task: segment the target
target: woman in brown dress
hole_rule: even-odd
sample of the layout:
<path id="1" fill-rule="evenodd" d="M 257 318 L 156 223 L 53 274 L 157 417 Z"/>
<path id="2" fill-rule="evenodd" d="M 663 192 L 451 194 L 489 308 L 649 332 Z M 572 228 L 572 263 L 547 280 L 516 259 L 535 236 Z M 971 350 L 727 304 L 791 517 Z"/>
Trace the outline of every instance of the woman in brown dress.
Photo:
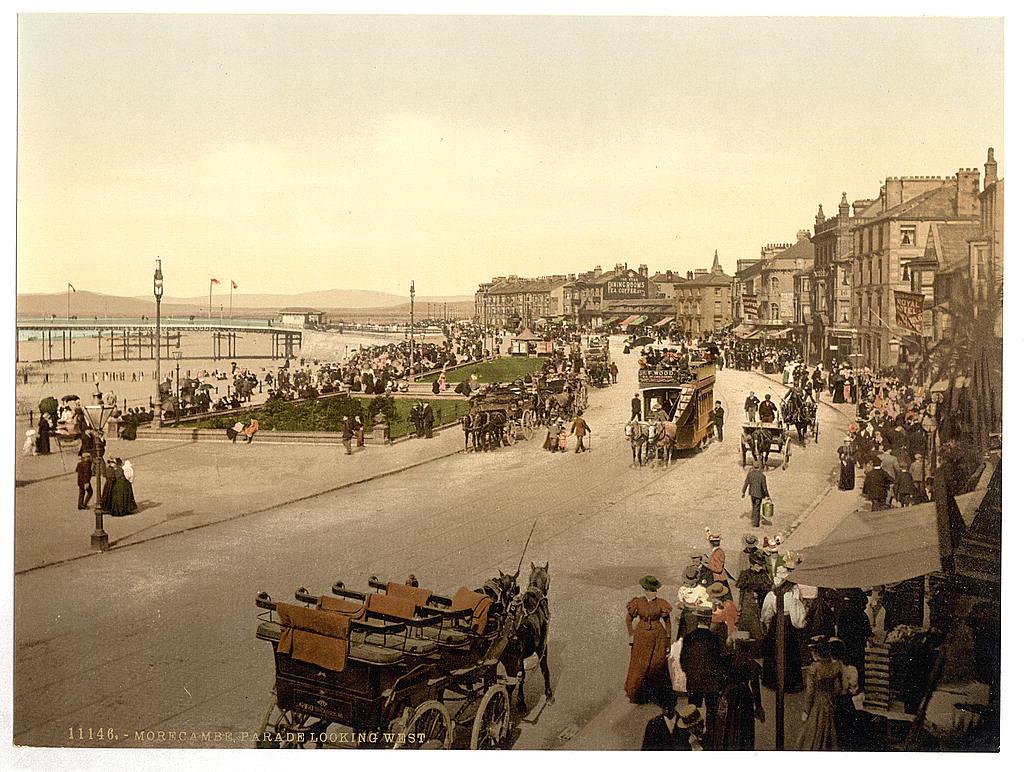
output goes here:
<path id="1" fill-rule="evenodd" d="M 803 723 L 798 746 L 798 750 L 839 750 L 835 716 L 836 710 L 836 701 L 843 692 L 843 664 L 831 658 L 826 636 L 815 636 L 809 646 L 813 660 L 806 673 L 806 706 L 802 717 Z"/>
<path id="2" fill-rule="evenodd" d="M 656 594 L 662 583 L 654 576 L 645 576 L 640 582 L 644 595 L 632 598 L 627 607 L 626 627 L 630 640 L 631 654 L 625 686 L 625 691 L 630 702 L 637 704 L 651 702 L 662 704 L 668 696 L 673 694 L 667 668 L 667 656 L 669 647 L 671 605 Z"/>

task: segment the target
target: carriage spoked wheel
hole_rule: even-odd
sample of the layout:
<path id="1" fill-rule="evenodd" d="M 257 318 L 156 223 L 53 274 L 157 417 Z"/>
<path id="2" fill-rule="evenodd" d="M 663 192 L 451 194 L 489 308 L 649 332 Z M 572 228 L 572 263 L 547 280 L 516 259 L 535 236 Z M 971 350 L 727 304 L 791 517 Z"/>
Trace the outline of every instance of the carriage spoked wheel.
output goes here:
<path id="1" fill-rule="evenodd" d="M 307 742 L 306 737 L 315 734 L 314 730 L 321 720 L 307 714 L 291 710 L 282 710 L 277 705 L 275 696 L 266 717 L 264 725 L 266 731 L 272 732 L 274 736 L 282 736 L 280 742 L 272 741 L 274 747 L 285 749 L 303 748 Z"/>
<path id="2" fill-rule="evenodd" d="M 532 420 L 528 418 L 524 418 L 521 427 L 524 440 L 529 440 L 533 437 L 534 431 L 534 424 Z"/>
<path id="3" fill-rule="evenodd" d="M 516 444 L 518 432 L 516 423 L 514 421 L 510 421 L 507 425 L 506 432 L 506 439 L 509 445 L 513 446 Z"/>
<path id="4" fill-rule="evenodd" d="M 791 454 L 791 450 L 792 438 L 787 437 L 784 444 L 783 453 L 783 457 L 782 468 L 783 470 L 787 469 L 789 462 Z"/>
<path id="5" fill-rule="evenodd" d="M 502 684 L 493 684 L 485 693 L 479 704 L 472 726 L 470 750 L 499 750 L 507 737 L 510 726 L 511 709 L 508 692 Z"/>
<path id="6" fill-rule="evenodd" d="M 451 749 L 454 735 L 454 722 L 440 701 L 436 700 L 427 700 L 417 706 L 406 723 L 403 730 L 398 730 L 406 734 L 425 735 L 424 741 L 415 745 L 408 744 L 403 739 L 396 739 L 393 749 L 431 748 L 436 749 Z"/>

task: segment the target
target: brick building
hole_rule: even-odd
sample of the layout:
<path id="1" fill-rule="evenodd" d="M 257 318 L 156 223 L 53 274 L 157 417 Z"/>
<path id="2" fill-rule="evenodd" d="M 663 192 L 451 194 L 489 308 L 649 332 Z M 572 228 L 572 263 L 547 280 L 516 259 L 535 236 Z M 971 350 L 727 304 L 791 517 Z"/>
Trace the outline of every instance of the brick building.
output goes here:
<path id="1" fill-rule="evenodd" d="M 524 325 L 529 327 L 541 319 L 555 318 L 566 314 L 566 298 L 565 287 L 575 281 L 574 275 L 556 275 L 536 278 L 521 278 L 516 276 L 496 277 L 489 282 L 480 285 L 475 296 L 475 314 L 477 321 L 486 327 L 515 330 Z"/>
<path id="2" fill-rule="evenodd" d="M 795 315 L 793 275 L 813 266 L 814 253 L 809 230 L 799 230 L 795 244 L 769 244 L 761 249 L 761 259 L 741 269 L 738 265 L 736 288 L 738 296 L 738 321 L 742 323 L 741 329 L 749 333 L 766 333 L 775 338 L 792 338 L 796 322 Z M 755 296 L 757 314 L 744 312 L 742 295 Z"/>
<path id="3" fill-rule="evenodd" d="M 917 335 L 897 326 L 893 290 L 912 291 L 911 262 L 924 257 L 930 237 L 933 245 L 930 255 L 937 260 L 934 271 L 942 270 L 942 252 L 961 249 L 953 244 L 979 225 L 978 169 L 961 169 L 952 177 L 913 177 L 887 178 L 880 192 L 879 213 L 865 218 L 853 227 L 853 243 L 851 311 L 853 323 L 857 330 L 857 360 L 875 369 L 909 363 L 920 356 L 921 342 Z M 924 282 L 917 286 L 927 295 L 932 289 Z M 926 317 L 925 339 L 933 336 Z M 922 280 L 929 272 L 921 270 Z M 959 226 L 952 229 L 936 226 Z"/>
<path id="4" fill-rule="evenodd" d="M 720 330 L 731 322 L 731 310 L 733 277 L 727 275 L 721 267 L 716 249 L 710 270 L 704 269 L 688 272 L 685 279 L 675 284 L 676 311 L 676 327 L 689 336 L 697 337 L 703 334 Z"/>

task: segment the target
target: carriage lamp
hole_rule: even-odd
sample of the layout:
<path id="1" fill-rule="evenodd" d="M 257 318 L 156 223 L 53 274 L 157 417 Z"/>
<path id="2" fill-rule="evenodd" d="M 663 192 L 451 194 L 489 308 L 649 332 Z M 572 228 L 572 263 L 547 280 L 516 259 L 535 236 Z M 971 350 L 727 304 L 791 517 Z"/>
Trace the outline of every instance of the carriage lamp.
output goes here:
<path id="1" fill-rule="evenodd" d="M 97 453 L 94 443 L 93 460 L 96 474 L 95 503 L 95 529 L 91 536 L 91 548 L 100 551 L 105 551 L 109 549 L 109 541 L 108 534 L 104 531 L 102 504 L 102 482 L 105 463 L 102 456 Z M 96 405 L 82 407 L 90 429 L 94 431 L 99 440 L 103 441 L 106 423 L 116 409 L 116 404 L 110 405 L 101 403 Z"/>

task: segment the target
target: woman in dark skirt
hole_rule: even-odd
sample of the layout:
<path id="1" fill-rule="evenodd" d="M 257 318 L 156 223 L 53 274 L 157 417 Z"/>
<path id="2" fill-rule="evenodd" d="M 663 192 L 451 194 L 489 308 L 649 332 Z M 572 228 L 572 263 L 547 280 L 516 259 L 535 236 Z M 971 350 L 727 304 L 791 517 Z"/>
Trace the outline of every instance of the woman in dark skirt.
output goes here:
<path id="1" fill-rule="evenodd" d="M 101 495 L 101 508 L 103 512 L 111 512 L 114 484 L 117 476 L 116 471 L 117 467 L 114 460 L 110 459 L 107 463 L 103 471 L 104 479 Z"/>
<path id="2" fill-rule="evenodd" d="M 760 645 L 764 635 L 764 628 L 761 622 L 760 616 L 765 596 L 771 591 L 771 580 L 766 571 L 763 554 L 758 550 L 749 554 L 749 567 L 741 572 L 736 582 L 739 602 L 739 616 L 738 629 L 747 632 L 755 645 Z"/>
<path id="3" fill-rule="evenodd" d="M 806 611 L 795 584 L 786 580 L 789 568 L 781 566 L 776 569 L 775 584 L 783 590 L 785 636 L 784 634 L 784 692 L 789 693 L 797 693 L 803 690 L 802 660 L 799 630 L 806 625 Z M 776 687 L 777 675 L 776 644 L 776 596 L 774 590 L 766 595 L 762 610 L 761 619 L 766 628 L 766 634 L 763 641 L 764 685 L 774 691 Z"/>
<path id="4" fill-rule="evenodd" d="M 725 675 L 725 685 L 716 706 L 716 719 L 713 723 L 716 736 L 712 747 L 721 750 L 754 750 L 755 732 L 755 720 L 763 722 L 765 718 L 761 700 L 761 690 L 760 686 L 761 668 L 753 657 L 755 646 L 748 633 L 738 630 L 733 637 L 734 652 Z"/>
<path id="5" fill-rule="evenodd" d="M 40 417 L 37 429 L 37 434 L 35 442 L 36 446 L 36 454 L 41 455 L 50 454 L 51 450 L 50 443 L 51 428 L 50 421 L 50 413 L 43 413 Z"/>
<path id="6" fill-rule="evenodd" d="M 838 451 L 839 459 L 839 467 L 840 471 L 838 485 L 838 490 L 852 490 L 855 486 L 855 480 L 856 460 L 854 451 L 852 445 L 852 440 L 847 440 L 845 444 L 839 447 Z"/>
<path id="7" fill-rule="evenodd" d="M 119 516 L 134 514 L 138 509 L 134 496 L 132 483 L 127 478 L 121 459 L 117 458 L 114 468 L 114 480 L 111 490 L 110 510 L 112 515 Z"/>

